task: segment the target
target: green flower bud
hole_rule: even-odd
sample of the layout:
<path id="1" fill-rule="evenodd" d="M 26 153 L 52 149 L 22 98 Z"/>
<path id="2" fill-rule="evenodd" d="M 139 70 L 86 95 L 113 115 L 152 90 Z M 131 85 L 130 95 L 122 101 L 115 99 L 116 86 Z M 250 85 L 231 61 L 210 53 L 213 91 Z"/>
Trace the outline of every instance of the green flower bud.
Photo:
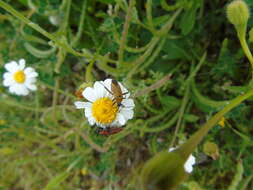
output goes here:
<path id="1" fill-rule="evenodd" d="M 165 151 L 160 152 L 152 158 L 147 162 L 145 164 L 142 170 L 141 175 L 141 188 L 138 189 L 145 190 L 150 190 L 148 189 L 157 190 L 172 190 L 177 189 L 178 185 L 187 177 L 187 173 L 185 171 L 184 166 L 185 162 L 181 157 L 176 151 L 171 152 Z"/>
<path id="2" fill-rule="evenodd" d="M 237 27 L 237 26 L 244 25 L 246 26 L 248 20 L 250 15 L 248 6 L 247 5 L 243 0 L 234 0 L 234 1 L 230 3 L 227 7 L 227 17 L 230 22 Z"/>

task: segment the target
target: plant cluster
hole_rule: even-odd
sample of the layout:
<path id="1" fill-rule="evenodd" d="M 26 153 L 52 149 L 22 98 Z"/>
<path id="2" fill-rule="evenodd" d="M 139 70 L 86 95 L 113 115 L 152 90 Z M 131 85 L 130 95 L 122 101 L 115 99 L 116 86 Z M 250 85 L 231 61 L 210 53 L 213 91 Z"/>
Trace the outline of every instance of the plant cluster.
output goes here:
<path id="1" fill-rule="evenodd" d="M 0 92 L 0 189 L 20 190 L 87 189 L 93 190 L 126 189 L 172 189 L 179 185 L 180 189 L 193 189 L 244 190 L 253 188 L 253 167 L 252 147 L 253 125 L 252 112 L 253 77 L 252 72 L 253 60 L 251 52 L 253 39 L 253 20 L 250 13 L 253 2 L 249 0 L 222 1 L 186 0 L 167 1 L 163 0 L 40 0 L 0 0 L 0 73 L 1 79 Z M 101 99 L 105 110 L 108 103 L 111 109 L 107 117 L 94 117 L 89 114 L 101 93 L 109 99 Z M 110 86 L 105 81 L 109 78 L 117 80 L 124 97 L 112 96 Z M 99 127 L 107 128 L 109 124 L 123 125 L 122 129 L 111 135 L 98 131 Z M 195 165 L 185 172 L 187 158 Z M 85 113 L 79 110 L 75 108 L 85 108 Z M 93 100 L 92 91 L 98 98 Z M 123 113 L 121 119 L 115 114 Z M 99 116 L 102 109 L 96 109 Z M 170 153 L 169 148 L 175 147 Z"/>

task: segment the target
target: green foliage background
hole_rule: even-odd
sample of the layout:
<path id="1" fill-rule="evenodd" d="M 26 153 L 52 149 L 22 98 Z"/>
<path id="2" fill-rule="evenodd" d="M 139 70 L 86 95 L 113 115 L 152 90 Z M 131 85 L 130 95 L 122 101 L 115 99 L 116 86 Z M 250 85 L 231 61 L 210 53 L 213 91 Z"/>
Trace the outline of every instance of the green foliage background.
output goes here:
<path id="1" fill-rule="evenodd" d="M 202 0 L 178 0 L 174 1 L 158 0 L 137 1 L 115 0 L 87 0 L 83 1 L 73 0 L 4 0 L 17 11 L 37 24 L 51 35 L 51 39 L 42 34 L 43 30 L 35 31 L 32 24 L 28 26 L 0 7 L 0 75 L 4 73 L 4 64 L 12 60 L 26 59 L 27 65 L 34 67 L 39 74 L 38 90 L 27 97 L 19 97 L 9 94 L 7 89 L 0 85 L 0 189 L 21 190 L 59 189 L 63 190 L 94 189 L 137 189 L 134 182 L 143 163 L 158 152 L 167 148 L 172 144 L 177 145 L 185 141 L 213 114 L 223 108 L 229 100 L 247 90 L 247 84 L 252 78 L 250 65 L 243 53 L 232 25 L 226 20 L 225 7 L 229 1 L 221 0 L 206 1 Z M 253 172 L 252 139 L 253 133 L 252 100 L 248 100 L 226 115 L 225 127 L 215 126 L 204 140 L 213 142 L 219 147 L 219 157 L 214 161 L 203 149 L 203 144 L 193 153 L 198 160 L 193 173 L 182 185 L 179 189 L 253 189 Z M 107 137 L 97 134 L 96 127 L 90 127 L 82 112 L 74 108 L 73 103 L 77 99 L 74 95 L 76 90 L 85 82 L 92 82 L 111 77 L 123 82 L 135 98 L 135 116 L 120 133 Z M 51 23 L 49 18 L 58 20 L 58 26 Z M 253 19 L 250 17 L 248 28 L 253 27 Z M 252 8 L 253 2 L 248 0 L 247 4 Z M 201 57 L 204 61 L 200 62 Z"/>

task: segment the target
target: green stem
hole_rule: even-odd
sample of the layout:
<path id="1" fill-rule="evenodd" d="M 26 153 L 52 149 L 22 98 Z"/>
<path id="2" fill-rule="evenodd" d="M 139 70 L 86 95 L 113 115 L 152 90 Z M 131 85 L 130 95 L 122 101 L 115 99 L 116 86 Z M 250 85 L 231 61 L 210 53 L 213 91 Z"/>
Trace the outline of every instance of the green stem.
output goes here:
<path id="1" fill-rule="evenodd" d="M 179 110 L 179 114 L 177 123 L 175 129 L 175 131 L 170 144 L 170 147 L 173 147 L 175 143 L 176 139 L 178 136 L 178 132 L 182 122 L 185 111 L 186 106 L 188 102 L 189 96 L 190 86 L 188 82 L 185 92 L 181 106 Z"/>
<path id="2" fill-rule="evenodd" d="M 128 10 L 127 8 L 127 13 L 126 18 L 123 29 L 122 36 L 119 49 L 118 53 L 119 61 L 118 63 L 121 64 L 124 58 L 124 49 L 127 42 L 127 38 L 128 30 L 129 28 L 132 15 L 132 11 L 135 3 L 135 0 L 130 0 Z"/>
<path id="3" fill-rule="evenodd" d="M 155 31 L 153 23 L 152 12 L 152 0 L 148 0 L 146 4 L 146 15 L 148 23 L 149 26 L 153 33 Z"/>
<path id="4" fill-rule="evenodd" d="M 237 97 L 233 100 L 226 106 L 220 111 L 216 114 L 209 120 L 208 120 L 206 124 L 202 127 L 185 143 L 176 150 L 178 153 L 182 155 L 185 160 L 189 157 L 189 156 L 194 150 L 201 141 L 206 135 L 210 129 L 216 125 L 224 115 L 230 111 L 232 109 L 237 106 L 242 102 L 253 95 L 253 89 L 246 93 Z"/>
<path id="5" fill-rule="evenodd" d="M 88 0 L 85 0 L 83 3 L 82 12 L 80 17 L 80 21 L 78 26 L 78 30 L 76 34 L 76 35 L 71 43 L 72 46 L 76 46 L 78 43 L 82 35 L 82 34 L 84 27 L 84 22 L 86 11 L 87 4 Z"/>
<path id="6" fill-rule="evenodd" d="M 238 34 L 238 37 L 241 44 L 243 50 L 246 56 L 250 62 L 252 67 L 253 70 L 253 58 L 248 46 L 246 41 L 245 36 L 242 36 Z"/>

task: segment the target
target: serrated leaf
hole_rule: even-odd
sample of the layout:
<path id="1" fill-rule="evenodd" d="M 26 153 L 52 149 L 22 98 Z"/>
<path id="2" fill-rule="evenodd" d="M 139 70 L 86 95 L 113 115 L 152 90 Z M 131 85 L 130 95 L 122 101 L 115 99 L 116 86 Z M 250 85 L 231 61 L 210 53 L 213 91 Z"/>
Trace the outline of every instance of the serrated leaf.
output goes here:
<path id="1" fill-rule="evenodd" d="M 222 43 L 222 47 L 221 47 L 217 64 L 215 64 L 211 71 L 213 73 L 218 76 L 223 76 L 226 74 L 227 74 L 232 77 L 236 76 L 235 75 L 235 72 L 237 68 L 237 65 L 236 60 L 232 53 L 230 51 L 228 47 L 228 39 L 224 39 Z"/>
<path id="2" fill-rule="evenodd" d="M 115 27 L 115 23 L 114 22 L 111 18 L 106 18 L 108 19 L 105 19 L 103 23 L 100 25 L 99 30 L 103 32 L 108 32 L 113 31 Z"/>

